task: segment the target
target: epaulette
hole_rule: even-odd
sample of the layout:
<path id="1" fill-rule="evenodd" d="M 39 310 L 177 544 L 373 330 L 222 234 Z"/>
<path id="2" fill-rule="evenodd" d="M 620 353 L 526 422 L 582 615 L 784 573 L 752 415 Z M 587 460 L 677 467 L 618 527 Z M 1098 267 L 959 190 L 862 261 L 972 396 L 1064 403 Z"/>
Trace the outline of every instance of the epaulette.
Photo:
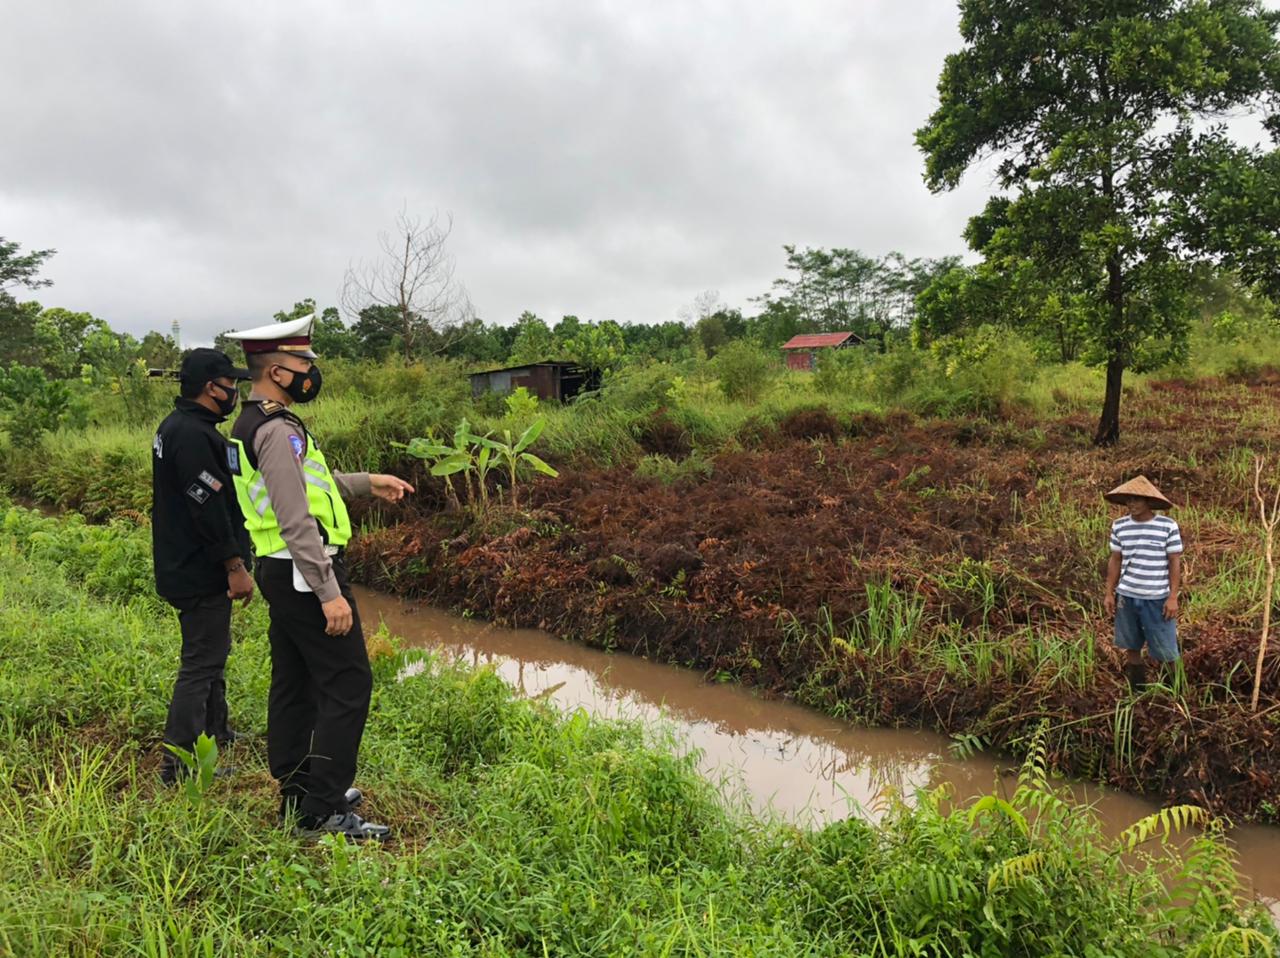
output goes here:
<path id="1" fill-rule="evenodd" d="M 288 407 L 280 402 L 273 400 L 263 400 L 260 404 L 260 408 L 264 417 L 270 417 L 288 411 Z"/>

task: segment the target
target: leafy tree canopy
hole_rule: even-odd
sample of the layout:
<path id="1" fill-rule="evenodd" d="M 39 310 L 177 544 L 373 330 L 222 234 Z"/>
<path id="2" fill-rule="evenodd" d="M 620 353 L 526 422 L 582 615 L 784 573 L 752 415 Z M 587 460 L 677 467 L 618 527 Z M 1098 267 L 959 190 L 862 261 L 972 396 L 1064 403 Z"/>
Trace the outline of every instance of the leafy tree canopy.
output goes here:
<path id="1" fill-rule="evenodd" d="M 16 287 L 31 289 L 52 285 L 52 281 L 46 278 L 39 278 L 38 274 L 45 261 L 57 252 L 52 249 L 34 251 L 24 254 L 20 252 L 20 244 L 0 236 L 0 294 Z"/>
<path id="2" fill-rule="evenodd" d="M 520 315 L 514 325 L 515 336 L 509 361 L 512 365 L 542 362 L 554 359 L 558 344 L 555 336 L 546 322 L 535 314 L 527 310 Z"/>
<path id="3" fill-rule="evenodd" d="M 1275 159 L 1234 145 L 1217 119 L 1229 112 L 1263 112 L 1276 134 L 1280 84 L 1279 13 L 1247 0 L 960 0 L 962 50 L 947 57 L 939 83 L 939 106 L 916 137 L 926 161 L 925 180 L 933 191 L 953 189 L 974 163 L 994 159 L 996 183 L 1003 191 L 970 226 L 969 238 L 1010 290 L 1041 300 L 1052 290 L 1083 332 L 1085 358 L 1107 367 L 1107 388 L 1095 441 L 1108 444 L 1118 439 L 1122 373 L 1179 356 L 1186 347 L 1190 263 L 1215 251 L 1223 258 L 1276 249 L 1257 218 L 1244 215 L 1244 200 L 1274 187 Z M 1188 228 L 1193 212 L 1215 220 L 1198 231 Z"/>

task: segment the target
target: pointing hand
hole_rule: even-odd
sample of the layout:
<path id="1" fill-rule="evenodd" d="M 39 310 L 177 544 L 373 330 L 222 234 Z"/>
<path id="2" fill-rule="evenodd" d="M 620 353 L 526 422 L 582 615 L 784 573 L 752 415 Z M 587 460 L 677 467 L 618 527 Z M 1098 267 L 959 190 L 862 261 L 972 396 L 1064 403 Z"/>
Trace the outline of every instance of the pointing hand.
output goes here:
<path id="1" fill-rule="evenodd" d="M 407 482 L 397 477 L 385 474 L 370 474 L 370 486 L 372 494 L 389 502 L 397 502 L 406 494 L 415 492 L 414 487 Z"/>

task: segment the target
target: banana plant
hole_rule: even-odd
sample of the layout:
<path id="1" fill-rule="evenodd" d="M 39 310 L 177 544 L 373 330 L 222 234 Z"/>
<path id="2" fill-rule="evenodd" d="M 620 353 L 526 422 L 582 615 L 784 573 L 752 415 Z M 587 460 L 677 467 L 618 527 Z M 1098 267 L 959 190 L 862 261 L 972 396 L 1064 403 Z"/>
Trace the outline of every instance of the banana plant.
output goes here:
<path id="1" fill-rule="evenodd" d="M 409 455 L 430 463 L 429 469 L 432 475 L 444 475 L 446 492 L 451 507 L 460 509 L 461 505 L 450 474 L 436 472 L 437 467 L 456 453 L 455 447 L 442 442 L 432 432 L 426 437 L 413 438 L 408 444 L 392 441 L 391 446 L 402 449 Z"/>
<path id="2" fill-rule="evenodd" d="M 505 467 L 508 472 L 512 510 L 518 510 L 518 498 L 517 487 L 518 473 L 520 465 L 528 465 L 538 472 L 553 477 L 558 476 L 558 471 L 537 456 L 525 451 L 540 435 L 546 424 L 545 418 L 540 418 L 531 425 L 514 442 L 510 430 L 503 430 L 503 442 L 486 437 L 481 438 L 482 445 L 492 450 L 497 458 Z"/>
<path id="3" fill-rule="evenodd" d="M 473 475 L 477 473 L 478 437 L 472 434 L 468 420 L 463 417 L 454 433 L 452 447 L 447 447 L 447 452 L 431 467 L 431 474 L 445 478 L 447 484 L 452 482 L 451 476 L 462 473 L 467 494 L 468 502 L 476 515 L 481 514 L 487 501 L 487 493 L 482 479 L 479 485 L 479 492 L 473 485 Z"/>
<path id="4" fill-rule="evenodd" d="M 395 447 L 403 449 L 410 455 L 431 463 L 430 470 L 431 475 L 444 478 L 451 502 L 458 504 L 458 497 L 453 485 L 453 477 L 462 473 L 469 507 L 478 519 L 488 510 L 490 503 L 487 484 L 487 476 L 494 468 L 504 468 L 509 478 L 512 510 L 518 508 L 517 483 L 521 466 L 528 466 L 539 472 L 554 477 L 559 473 L 541 459 L 526 450 L 540 435 L 546 424 L 545 418 L 539 418 L 515 440 L 509 430 L 503 430 L 503 440 L 492 439 L 492 434 L 478 435 L 472 432 L 470 424 L 464 417 L 454 432 L 452 443 L 442 442 L 433 435 L 411 440 L 408 444 L 392 443 Z"/>

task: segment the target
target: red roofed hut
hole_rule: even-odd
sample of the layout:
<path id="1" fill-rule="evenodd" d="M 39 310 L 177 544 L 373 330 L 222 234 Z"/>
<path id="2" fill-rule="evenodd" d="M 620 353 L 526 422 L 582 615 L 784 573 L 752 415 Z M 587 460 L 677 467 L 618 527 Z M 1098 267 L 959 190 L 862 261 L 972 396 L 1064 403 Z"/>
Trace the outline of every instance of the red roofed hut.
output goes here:
<path id="1" fill-rule="evenodd" d="M 786 355 L 786 362 L 789 369 L 808 371 L 815 370 L 817 363 L 817 354 L 820 350 L 845 348 L 860 342 L 859 338 L 851 332 L 836 332 L 838 333 L 804 334 L 795 336 L 781 347 Z"/>

